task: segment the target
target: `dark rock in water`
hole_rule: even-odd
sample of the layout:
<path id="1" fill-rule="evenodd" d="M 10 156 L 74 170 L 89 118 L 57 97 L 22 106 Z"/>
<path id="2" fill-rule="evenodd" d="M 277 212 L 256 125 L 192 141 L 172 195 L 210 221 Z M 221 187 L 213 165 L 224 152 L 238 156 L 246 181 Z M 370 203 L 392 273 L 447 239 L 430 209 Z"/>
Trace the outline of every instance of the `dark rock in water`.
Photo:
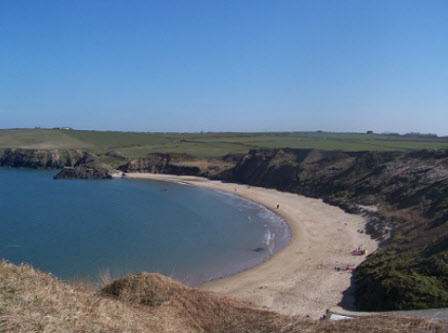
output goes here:
<path id="1" fill-rule="evenodd" d="M 266 248 L 259 247 L 252 250 L 252 251 L 257 252 L 260 253 L 258 252 L 263 252 L 265 249 Z"/>
<path id="2" fill-rule="evenodd" d="M 53 179 L 112 179 L 112 177 L 109 170 L 105 168 L 96 168 L 84 165 L 73 168 L 65 168 L 55 175 Z"/>

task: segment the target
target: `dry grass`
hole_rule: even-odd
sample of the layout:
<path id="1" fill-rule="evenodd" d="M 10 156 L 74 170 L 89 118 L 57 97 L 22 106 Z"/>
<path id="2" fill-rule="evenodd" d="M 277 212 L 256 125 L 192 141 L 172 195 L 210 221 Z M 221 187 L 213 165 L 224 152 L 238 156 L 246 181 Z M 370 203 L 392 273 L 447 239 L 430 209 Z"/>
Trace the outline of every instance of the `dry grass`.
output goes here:
<path id="1" fill-rule="evenodd" d="M 66 284 L 28 266 L 17 266 L 4 262 L 0 262 L 0 332 L 136 332 L 178 332 L 185 331 L 183 326 L 177 326 L 178 320 L 168 312 L 160 315 L 155 314 L 148 316 L 147 312 L 131 307 L 125 303 L 103 297 L 86 286 Z"/>
<path id="2" fill-rule="evenodd" d="M 340 322 L 318 322 L 296 317 L 290 317 L 256 309 L 231 298 L 187 287 L 166 277 L 156 274 L 143 273 L 114 281 L 99 292 L 82 285 L 67 284 L 25 265 L 18 266 L 2 261 L 0 265 L 0 332 L 164 332 L 169 333 L 173 332 L 262 333 L 277 332 L 282 333 L 367 332 L 371 333 L 380 332 L 447 332 L 448 328 L 440 323 L 421 319 L 397 317 L 372 317 Z"/>

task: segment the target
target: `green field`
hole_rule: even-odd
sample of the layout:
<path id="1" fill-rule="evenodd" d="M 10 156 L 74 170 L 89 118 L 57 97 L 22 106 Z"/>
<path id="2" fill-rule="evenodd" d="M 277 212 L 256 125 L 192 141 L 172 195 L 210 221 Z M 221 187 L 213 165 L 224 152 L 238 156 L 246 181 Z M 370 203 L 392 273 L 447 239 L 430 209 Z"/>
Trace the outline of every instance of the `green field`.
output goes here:
<path id="1" fill-rule="evenodd" d="M 0 130 L 0 149 L 9 148 L 48 149 L 84 149 L 99 154 L 103 154 L 110 151 L 128 158 L 133 158 L 155 152 L 166 153 L 184 153 L 204 158 L 219 157 L 229 153 L 243 152 L 256 148 L 308 148 L 326 150 L 363 151 L 406 150 L 429 149 L 448 149 L 448 137 L 389 135 L 349 133 L 304 132 L 259 133 L 150 133 L 128 132 L 72 130 L 48 129 L 11 129 L 9 130 Z"/>

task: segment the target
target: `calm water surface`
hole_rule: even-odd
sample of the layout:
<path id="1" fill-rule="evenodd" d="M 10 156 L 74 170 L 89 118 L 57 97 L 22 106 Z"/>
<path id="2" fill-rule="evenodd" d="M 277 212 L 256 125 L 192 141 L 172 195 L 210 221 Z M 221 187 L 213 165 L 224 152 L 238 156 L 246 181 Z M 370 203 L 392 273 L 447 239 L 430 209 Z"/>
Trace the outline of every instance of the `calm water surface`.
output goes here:
<path id="1" fill-rule="evenodd" d="M 262 262 L 280 248 L 286 245 L 289 239 L 289 231 L 285 222 L 276 215 L 259 205 L 232 195 L 221 192 L 188 185 L 149 181 L 120 179 L 108 181 L 52 180 L 54 172 L 11 169 L 0 169 L 0 257 L 15 263 L 25 262 L 64 279 L 81 279 L 98 280 L 101 273 L 108 272 L 113 278 L 124 275 L 144 271 L 163 273 L 193 285 L 215 278 L 232 274 Z"/>

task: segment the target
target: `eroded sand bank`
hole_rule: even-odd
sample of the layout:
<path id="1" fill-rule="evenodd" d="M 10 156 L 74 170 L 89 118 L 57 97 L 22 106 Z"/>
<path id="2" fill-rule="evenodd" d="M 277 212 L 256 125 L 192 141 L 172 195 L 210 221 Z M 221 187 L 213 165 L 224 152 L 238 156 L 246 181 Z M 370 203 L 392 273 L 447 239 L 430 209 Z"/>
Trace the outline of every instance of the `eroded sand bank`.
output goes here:
<path id="1" fill-rule="evenodd" d="M 320 200 L 270 189 L 213 181 L 198 177 L 165 175 L 144 173 L 127 173 L 125 178 L 161 180 L 186 183 L 229 192 L 259 203 L 270 209 L 285 219 L 291 227 L 291 241 L 286 247 L 275 254 L 271 259 L 260 265 L 231 277 L 206 283 L 201 288 L 235 297 L 259 307 L 290 315 L 308 315 L 312 318 L 320 318 L 327 309 L 336 305 L 342 300 L 344 291 L 350 286 L 351 271 L 335 271 L 334 266 L 358 265 L 365 257 L 352 256 L 351 251 L 361 245 L 370 253 L 377 248 L 377 243 L 364 233 L 358 232 L 365 229 L 365 219 L 357 215 L 348 214 L 336 207 L 326 204 Z M 278 203 L 280 208 L 276 209 Z"/>

